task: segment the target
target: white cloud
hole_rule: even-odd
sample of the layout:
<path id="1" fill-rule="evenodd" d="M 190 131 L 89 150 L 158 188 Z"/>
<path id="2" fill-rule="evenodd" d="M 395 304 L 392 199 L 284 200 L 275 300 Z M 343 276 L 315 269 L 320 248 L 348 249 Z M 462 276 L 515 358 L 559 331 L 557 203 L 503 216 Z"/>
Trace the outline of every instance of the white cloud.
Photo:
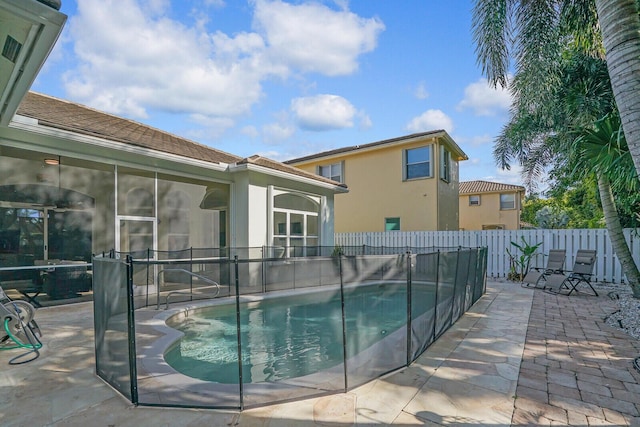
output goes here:
<path id="1" fill-rule="evenodd" d="M 423 100 L 428 98 L 429 94 L 426 88 L 426 84 L 423 80 L 417 86 L 414 91 L 414 96 L 418 99 Z"/>
<path id="2" fill-rule="evenodd" d="M 371 51 L 376 47 L 379 34 L 385 29 L 384 24 L 377 18 L 366 19 L 346 10 L 336 11 L 318 3 L 289 4 L 278 0 L 255 0 L 254 27 L 263 35 L 270 48 L 270 55 L 300 70 L 310 72 L 318 72 L 330 76 L 352 74 L 358 67 L 357 59 L 359 55 Z"/>
<path id="3" fill-rule="evenodd" d="M 316 131 L 320 131 L 353 127 L 354 117 L 357 113 L 355 108 L 349 101 L 342 97 L 335 95 L 323 94 L 310 97 L 297 98 L 292 100 L 291 105 L 291 109 L 299 126 L 303 129 Z"/>
<path id="4" fill-rule="evenodd" d="M 272 123 L 267 125 L 263 126 L 262 131 L 262 135 L 264 143 L 272 144 L 276 144 L 281 142 L 291 137 L 295 133 L 295 129 L 293 126 L 286 123 Z"/>
<path id="5" fill-rule="evenodd" d="M 248 136 L 252 138 L 257 138 L 259 135 L 259 133 L 255 126 L 249 125 L 247 126 L 246 126 L 241 129 L 241 133 Z"/>
<path id="6" fill-rule="evenodd" d="M 235 121 L 233 119 L 225 117 L 215 117 L 199 114 L 193 114 L 191 117 L 191 121 L 203 127 L 203 129 L 189 131 L 189 137 L 199 141 L 201 138 L 214 139 L 220 137 L 224 132 L 235 125 Z"/>
<path id="7" fill-rule="evenodd" d="M 423 114 L 414 118 L 407 124 L 406 129 L 413 133 L 423 132 L 442 129 L 450 133 L 452 132 L 454 128 L 452 119 L 440 110 L 434 109 L 426 110 Z"/>
<path id="8" fill-rule="evenodd" d="M 83 65 L 65 75 L 66 91 L 74 98 L 110 112 L 145 118 L 147 108 L 152 107 L 171 112 L 224 116 L 228 117 L 245 113 L 263 95 L 259 81 L 271 68 L 261 66 L 259 53 L 265 46 L 258 35 L 242 33 L 230 38 L 217 34 L 209 36 L 162 16 L 155 18 L 144 13 L 139 3 L 133 0 L 121 0 L 115 8 L 111 3 L 100 0 L 86 0 L 78 3 L 78 15 L 72 19 L 70 31 L 75 41 L 75 53 Z"/>
<path id="9" fill-rule="evenodd" d="M 358 126 L 360 130 L 365 130 L 370 129 L 373 125 L 371 118 L 363 111 L 358 111 L 357 116 L 359 120 L 359 126 Z"/>
<path id="10" fill-rule="evenodd" d="M 511 96 L 508 89 L 500 87 L 494 89 L 485 78 L 480 78 L 479 80 L 468 85 L 464 91 L 464 97 L 457 107 L 458 111 L 468 110 L 472 110 L 475 115 L 480 116 L 492 116 L 504 111 L 508 110 L 511 104 Z"/>
<path id="11" fill-rule="evenodd" d="M 112 113 L 139 118 L 147 118 L 150 109 L 179 114 L 194 115 L 193 120 L 202 121 L 202 117 L 233 119 L 248 114 L 253 106 L 264 97 L 262 82 L 275 76 L 285 78 L 293 73 L 313 71 L 329 75 L 349 74 L 357 69 L 359 55 L 374 49 L 384 25 L 376 18 L 366 19 L 346 10 L 333 10 L 321 4 L 288 4 L 281 1 L 257 0 L 248 4 L 255 9 L 253 24 L 258 32 L 241 32 L 229 35 L 222 32 L 208 33 L 202 19 L 194 14 L 194 23 L 191 27 L 170 17 L 171 2 L 167 0 L 84 0 L 78 2 L 77 14 L 69 20 L 69 33 L 79 65 L 64 74 L 65 89 L 69 98 Z M 224 7 L 222 0 L 205 0 L 207 6 Z"/>
<path id="12" fill-rule="evenodd" d="M 481 135 L 472 137 L 470 142 L 472 146 L 480 146 L 488 144 L 491 144 L 494 140 L 494 139 L 491 135 L 487 134 L 486 134 Z"/>

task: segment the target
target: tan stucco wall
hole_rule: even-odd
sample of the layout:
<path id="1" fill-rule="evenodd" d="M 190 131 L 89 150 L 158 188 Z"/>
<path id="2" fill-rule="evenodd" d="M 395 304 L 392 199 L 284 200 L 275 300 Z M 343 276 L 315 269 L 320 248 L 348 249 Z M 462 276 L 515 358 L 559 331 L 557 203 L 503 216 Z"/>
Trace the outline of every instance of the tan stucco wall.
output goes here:
<path id="1" fill-rule="evenodd" d="M 500 193 L 480 193 L 481 200 L 480 205 L 469 206 L 469 194 L 459 195 L 459 225 L 460 229 L 469 230 L 482 230 L 484 226 L 489 225 L 493 226 L 498 225 L 502 225 L 507 230 L 514 230 L 519 229 L 519 221 L 521 206 L 520 193 L 515 193 L 515 203 L 516 209 L 504 210 L 500 209 Z"/>
<path id="2" fill-rule="evenodd" d="M 458 200 L 459 190 L 459 166 L 458 162 L 452 159 L 451 164 L 450 179 L 449 183 L 438 178 L 438 190 L 439 196 L 438 213 L 438 221 L 437 230 L 459 230 L 459 224 Z M 438 168 L 441 166 L 438 161 Z M 438 170 L 438 177 L 440 175 Z"/>
<path id="3" fill-rule="evenodd" d="M 432 160 L 437 166 L 439 155 L 438 141 L 431 138 L 422 141 L 396 145 L 361 152 L 353 150 L 349 153 L 307 162 L 296 166 L 309 172 L 316 173 L 317 166 L 332 164 L 344 161 L 343 176 L 349 190 L 348 194 L 336 194 L 335 199 L 335 229 L 336 233 L 347 232 L 364 232 L 385 231 L 385 218 L 400 217 L 401 231 L 435 230 L 440 229 L 457 230 L 458 190 L 458 162 L 452 158 L 451 183 L 446 183 L 439 179 L 439 170 L 436 165 L 432 178 L 417 179 L 403 182 L 403 154 L 405 149 L 433 145 Z"/>

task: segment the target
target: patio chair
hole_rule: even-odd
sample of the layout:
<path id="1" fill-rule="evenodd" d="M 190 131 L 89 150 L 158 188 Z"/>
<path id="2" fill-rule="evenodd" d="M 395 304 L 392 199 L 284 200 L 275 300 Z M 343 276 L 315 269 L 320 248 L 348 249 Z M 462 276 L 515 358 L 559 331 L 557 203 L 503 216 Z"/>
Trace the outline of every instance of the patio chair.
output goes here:
<path id="1" fill-rule="evenodd" d="M 576 254 L 573 270 L 569 272 L 555 273 L 547 275 L 545 285 L 546 291 L 557 294 L 564 294 L 564 290 L 568 290 L 567 296 L 574 292 L 579 292 L 577 286 L 583 284 L 590 288 L 594 296 L 598 296 L 597 292 L 593 287 L 591 283 L 596 257 L 596 250 L 578 250 Z"/>
<path id="2" fill-rule="evenodd" d="M 545 289 L 546 277 L 552 274 L 557 274 L 562 273 L 566 256 L 565 250 L 549 250 L 547 264 L 545 268 L 537 267 L 531 268 L 527 273 L 523 279 L 521 286 L 526 287 L 540 288 Z"/>

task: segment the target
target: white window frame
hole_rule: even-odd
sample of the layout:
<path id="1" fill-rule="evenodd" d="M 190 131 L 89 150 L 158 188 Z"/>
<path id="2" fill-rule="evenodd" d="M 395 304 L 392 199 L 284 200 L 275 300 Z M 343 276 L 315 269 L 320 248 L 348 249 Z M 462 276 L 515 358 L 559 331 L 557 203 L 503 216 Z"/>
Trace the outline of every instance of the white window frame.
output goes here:
<path id="1" fill-rule="evenodd" d="M 318 165 L 316 171 L 317 175 L 319 175 L 337 182 L 344 183 L 344 161 L 325 165 Z M 334 173 L 334 170 L 337 170 L 338 173 Z M 324 172 L 328 169 L 328 173 Z"/>
<path id="2" fill-rule="evenodd" d="M 481 195 L 477 194 L 473 194 L 475 195 L 469 195 L 469 206 L 480 206 L 481 204 Z M 477 198 L 477 202 L 475 204 L 472 198 L 475 198 L 473 197 Z"/>
<path id="3" fill-rule="evenodd" d="M 323 203 L 323 198 L 318 195 L 304 193 L 271 187 L 270 189 L 271 197 L 271 208 L 269 226 L 270 241 L 273 246 L 283 246 L 275 243 L 276 239 L 285 239 L 285 247 L 292 248 L 291 239 L 302 239 L 304 247 L 309 246 L 308 241 L 313 238 L 318 243 L 310 246 L 320 246 L 321 242 L 321 215 Z M 275 197 L 284 194 L 291 194 L 310 199 L 318 205 L 318 212 L 281 208 L 275 207 Z M 291 214 L 298 214 L 303 216 L 302 230 L 302 234 L 291 234 Z M 274 217 L 276 212 L 284 213 L 286 218 L 284 234 L 276 233 Z M 313 217 L 318 223 L 316 236 L 307 234 L 307 224 L 310 217 Z M 289 254 L 284 255 L 289 257 Z"/>

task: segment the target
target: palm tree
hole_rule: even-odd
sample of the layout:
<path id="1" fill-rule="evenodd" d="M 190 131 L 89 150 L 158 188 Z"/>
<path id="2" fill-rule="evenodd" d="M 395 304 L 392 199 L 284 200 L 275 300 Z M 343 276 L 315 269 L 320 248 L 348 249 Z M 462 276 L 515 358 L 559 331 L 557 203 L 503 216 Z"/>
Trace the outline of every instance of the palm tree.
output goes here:
<path id="1" fill-rule="evenodd" d="M 473 30 L 478 58 L 484 73 L 492 84 L 506 87 L 512 58 L 515 62 L 515 78 L 511 90 L 516 95 L 523 95 L 535 105 L 544 102 L 544 98 L 536 96 L 534 89 L 518 79 L 518 75 L 526 75 L 529 82 L 553 83 L 557 70 L 556 66 L 560 53 L 569 40 L 589 55 L 604 57 L 606 51 L 607 65 L 615 99 L 637 174 L 640 176 L 640 20 L 636 0 L 543 0 L 529 1 L 507 0 L 477 0 L 474 9 Z"/>
<path id="2" fill-rule="evenodd" d="M 602 36 L 603 43 L 606 54 L 607 64 L 615 98 L 621 118 L 622 124 L 632 158 L 634 162 L 637 175 L 640 176 L 640 19 L 636 0 L 595 0 Z"/>
<path id="3" fill-rule="evenodd" d="M 612 113 L 595 122 L 592 128 L 584 128 L 577 131 L 573 146 L 579 159 L 576 165 L 576 171 L 580 175 L 587 173 L 595 173 L 597 180 L 602 207 L 610 239 L 615 252 L 621 264 L 633 293 L 634 297 L 640 298 L 640 273 L 626 242 L 615 204 L 612 189 L 612 178 L 615 185 L 626 187 L 628 191 L 637 191 L 637 180 L 633 173 L 633 167 L 625 162 L 630 163 L 631 161 L 624 135 L 620 126 L 620 119 Z"/>
<path id="4" fill-rule="evenodd" d="M 596 16 L 588 1 L 565 1 L 559 10 L 554 1 L 519 2 L 478 0 L 474 16 L 474 32 L 478 47 L 479 58 L 485 73 L 494 84 L 509 84 L 514 100 L 511 119 L 498 138 L 494 150 L 497 163 L 506 169 L 513 158 L 524 166 L 525 178 L 531 183 L 551 162 L 559 171 L 577 162 L 596 174 L 606 224 L 615 250 L 636 296 L 640 297 L 638 286 L 638 271 L 624 239 L 612 193 L 610 168 L 604 164 L 621 164 L 621 156 L 593 155 L 593 150 L 576 150 L 574 129 L 580 129 L 584 137 L 580 139 L 583 144 L 595 135 L 604 138 L 603 129 L 593 135 L 589 134 L 594 122 L 599 118 L 616 111 L 616 107 L 606 64 L 599 48 Z M 516 22 L 517 42 L 516 71 L 511 81 L 507 83 L 506 74 L 509 65 L 508 40 L 512 36 L 510 22 Z M 630 182 L 636 182 L 635 169 L 631 163 Z M 595 129 L 602 127 L 604 122 L 598 122 Z M 499 34 L 494 38 L 487 31 Z"/>

